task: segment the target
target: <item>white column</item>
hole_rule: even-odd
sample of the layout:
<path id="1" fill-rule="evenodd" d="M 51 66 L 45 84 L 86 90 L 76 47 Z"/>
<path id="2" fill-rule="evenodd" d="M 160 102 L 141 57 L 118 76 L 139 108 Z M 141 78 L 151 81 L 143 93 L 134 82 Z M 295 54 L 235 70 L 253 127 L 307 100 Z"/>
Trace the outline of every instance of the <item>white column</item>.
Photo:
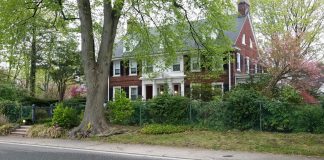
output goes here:
<path id="1" fill-rule="evenodd" d="M 168 92 L 171 92 L 168 94 L 173 94 L 173 88 L 171 79 L 167 79 L 169 80 L 166 82 L 168 82 L 168 86 L 169 90 Z"/>
<path id="2" fill-rule="evenodd" d="M 185 87 L 184 82 L 181 82 L 181 96 L 185 96 Z"/>
<path id="3" fill-rule="evenodd" d="M 142 100 L 146 100 L 146 86 L 142 80 Z"/>
<path id="4" fill-rule="evenodd" d="M 155 80 L 153 80 L 153 86 L 152 84 L 153 88 L 152 86 L 153 90 L 153 97 L 157 96 L 157 86 Z"/>

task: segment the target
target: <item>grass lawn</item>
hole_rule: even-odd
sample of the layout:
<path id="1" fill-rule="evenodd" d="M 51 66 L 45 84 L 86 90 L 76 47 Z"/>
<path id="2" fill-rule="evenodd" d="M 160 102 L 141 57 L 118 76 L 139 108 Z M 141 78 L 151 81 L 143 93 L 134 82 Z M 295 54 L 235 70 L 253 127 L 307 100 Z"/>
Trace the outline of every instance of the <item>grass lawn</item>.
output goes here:
<path id="1" fill-rule="evenodd" d="M 220 150 L 234 150 L 239 151 L 262 152 L 286 154 L 304 155 L 311 156 L 324 156 L 324 134 L 319 134 L 297 133 L 292 134 L 274 133 L 250 131 L 241 132 L 237 131 L 222 132 L 193 130 L 181 133 L 158 135 L 152 135 L 142 134 L 138 132 L 134 132 L 103 138 L 94 137 L 90 140 L 103 141 L 111 143 L 119 143 L 142 144 L 172 146 L 196 148 L 202 148 Z"/>

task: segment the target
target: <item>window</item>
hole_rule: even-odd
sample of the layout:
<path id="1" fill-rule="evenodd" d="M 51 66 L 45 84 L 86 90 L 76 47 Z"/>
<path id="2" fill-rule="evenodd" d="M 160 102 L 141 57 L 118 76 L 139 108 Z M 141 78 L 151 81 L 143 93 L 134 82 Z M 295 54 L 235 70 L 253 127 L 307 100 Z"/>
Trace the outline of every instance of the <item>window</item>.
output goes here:
<path id="1" fill-rule="evenodd" d="M 136 100 L 138 97 L 138 87 L 136 86 L 130 86 L 129 89 L 129 98 L 132 100 Z"/>
<path id="2" fill-rule="evenodd" d="M 246 59 L 246 73 L 249 74 L 250 68 L 250 60 L 248 56 Z"/>
<path id="3" fill-rule="evenodd" d="M 114 62 L 113 69 L 113 75 L 116 76 L 120 76 L 121 72 L 120 74 L 121 70 L 120 61 L 114 61 L 113 64 Z"/>
<path id="4" fill-rule="evenodd" d="M 176 61 L 173 65 L 173 71 L 180 71 L 180 59 L 179 56 L 176 60 Z"/>
<path id="5" fill-rule="evenodd" d="M 250 40 L 250 48 L 253 48 L 253 45 L 251 37 Z"/>
<path id="6" fill-rule="evenodd" d="M 236 65 L 237 71 L 239 71 L 240 73 L 241 69 L 241 60 L 240 53 L 237 53 L 236 60 Z"/>
<path id="7" fill-rule="evenodd" d="M 217 90 L 221 91 L 221 94 L 223 94 L 224 90 L 224 84 L 221 82 L 215 82 L 217 83 L 212 83 L 212 88 L 213 90 Z"/>
<path id="8" fill-rule="evenodd" d="M 255 73 L 258 73 L 258 66 L 256 62 L 255 65 Z"/>
<path id="9" fill-rule="evenodd" d="M 129 63 L 129 71 L 130 75 L 137 75 L 137 62 L 134 60 L 130 60 Z"/>
<path id="10" fill-rule="evenodd" d="M 116 86 L 114 87 L 113 88 L 113 100 L 115 100 L 116 94 L 117 93 L 121 93 L 121 87 L 120 86 Z"/>
<path id="11" fill-rule="evenodd" d="M 191 71 L 195 72 L 199 72 L 200 70 L 200 65 L 199 58 L 197 57 L 192 57 L 191 60 Z"/>
<path id="12" fill-rule="evenodd" d="M 246 45 L 246 39 L 245 41 L 246 37 L 245 39 L 245 34 L 243 34 L 242 37 L 242 44 L 245 45 Z"/>

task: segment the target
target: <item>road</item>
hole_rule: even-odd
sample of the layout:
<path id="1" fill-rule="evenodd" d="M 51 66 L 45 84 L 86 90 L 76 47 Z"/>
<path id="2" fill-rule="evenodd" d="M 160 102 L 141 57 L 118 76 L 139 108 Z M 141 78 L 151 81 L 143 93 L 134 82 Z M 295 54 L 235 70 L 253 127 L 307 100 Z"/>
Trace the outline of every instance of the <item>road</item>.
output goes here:
<path id="1" fill-rule="evenodd" d="M 0 160 L 170 160 L 172 159 L 154 157 L 150 157 L 142 155 L 114 153 L 94 151 L 63 148 L 43 147 L 14 144 L 0 144 Z"/>

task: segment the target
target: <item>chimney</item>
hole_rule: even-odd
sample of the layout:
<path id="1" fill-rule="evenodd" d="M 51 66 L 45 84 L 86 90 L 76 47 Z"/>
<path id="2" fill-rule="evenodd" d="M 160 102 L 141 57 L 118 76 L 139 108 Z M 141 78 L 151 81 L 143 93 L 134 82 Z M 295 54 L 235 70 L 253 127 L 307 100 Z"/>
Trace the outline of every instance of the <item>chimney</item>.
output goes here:
<path id="1" fill-rule="evenodd" d="M 247 16 L 245 15 L 249 14 L 250 6 L 249 0 L 240 0 L 238 4 L 238 9 L 240 16 Z"/>

